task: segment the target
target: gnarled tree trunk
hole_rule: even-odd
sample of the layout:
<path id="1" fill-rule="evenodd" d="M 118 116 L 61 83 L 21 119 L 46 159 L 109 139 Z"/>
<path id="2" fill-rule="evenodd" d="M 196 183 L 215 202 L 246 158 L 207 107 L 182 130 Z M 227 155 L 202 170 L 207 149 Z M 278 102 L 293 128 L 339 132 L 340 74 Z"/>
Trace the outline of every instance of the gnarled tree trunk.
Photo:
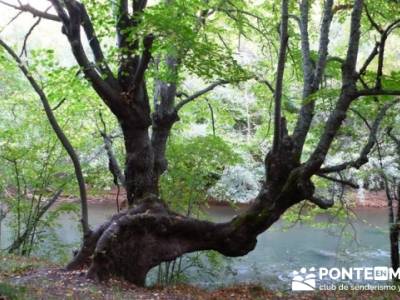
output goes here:
<path id="1" fill-rule="evenodd" d="M 172 260 L 186 253 L 204 250 L 215 250 L 227 256 L 242 256 L 254 249 L 259 234 L 269 228 L 291 206 L 301 201 L 312 197 L 314 188 L 311 182 L 297 177 L 299 165 L 294 154 L 292 139 L 286 135 L 282 137 L 282 142 L 279 153 L 269 154 L 266 160 L 267 179 L 254 204 L 247 212 L 225 223 L 215 223 L 194 219 L 171 212 L 157 195 L 149 194 L 143 198 L 137 200 L 131 208 L 124 212 L 117 214 L 108 222 L 95 231 L 87 251 L 81 253 L 86 259 L 80 259 L 82 264 L 69 265 L 71 269 L 81 267 L 85 264 L 90 264 L 88 276 L 100 280 L 105 280 L 111 276 L 118 276 L 139 285 L 144 285 L 148 271 L 162 262 Z"/>

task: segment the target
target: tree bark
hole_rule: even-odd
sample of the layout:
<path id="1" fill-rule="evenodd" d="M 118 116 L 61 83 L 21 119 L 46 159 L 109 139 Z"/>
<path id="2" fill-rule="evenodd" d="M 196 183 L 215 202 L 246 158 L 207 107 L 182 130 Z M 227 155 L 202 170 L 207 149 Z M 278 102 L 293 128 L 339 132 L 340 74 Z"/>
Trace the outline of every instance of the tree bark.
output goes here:
<path id="1" fill-rule="evenodd" d="M 169 82 L 163 81 L 158 79 L 156 80 L 154 89 L 155 93 L 154 98 L 154 112 L 152 115 L 152 132 L 151 141 L 154 151 L 154 157 L 155 161 L 154 166 L 154 172 L 158 182 L 159 177 L 167 170 L 168 164 L 166 157 L 166 151 L 168 138 L 172 127 L 179 119 L 177 110 L 175 108 L 175 100 L 177 92 L 177 86 L 175 81 L 178 79 L 178 65 L 179 67 L 178 59 L 172 55 L 168 55 L 165 59 L 165 65 L 169 73 L 174 79 Z"/>
<path id="2" fill-rule="evenodd" d="M 125 179 L 128 203 L 131 206 L 142 199 L 148 194 L 158 194 L 157 179 L 154 173 L 154 154 L 149 135 L 148 128 L 139 127 L 121 124 L 124 139 L 126 152 L 125 171 Z"/>
<path id="3" fill-rule="evenodd" d="M 392 268 L 394 271 L 398 270 L 400 266 L 399 247 L 399 232 L 400 234 L 399 225 L 397 224 L 392 224 L 390 228 L 390 235 L 391 255 L 391 264 Z M 395 278 L 396 281 L 400 280 L 400 278 Z"/>

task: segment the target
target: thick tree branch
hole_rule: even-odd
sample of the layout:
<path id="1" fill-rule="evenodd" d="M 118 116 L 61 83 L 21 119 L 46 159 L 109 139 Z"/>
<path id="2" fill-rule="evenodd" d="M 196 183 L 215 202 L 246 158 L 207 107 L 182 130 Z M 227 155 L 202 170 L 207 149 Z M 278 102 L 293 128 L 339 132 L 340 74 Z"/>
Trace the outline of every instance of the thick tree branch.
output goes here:
<path id="1" fill-rule="evenodd" d="M 74 56 L 77 62 L 82 69 L 85 75 L 90 82 L 97 93 L 110 108 L 115 115 L 120 116 L 124 116 L 127 112 L 121 104 L 120 92 L 112 87 L 103 77 L 110 79 L 112 78 L 106 74 L 99 73 L 99 70 L 95 64 L 91 63 L 87 56 L 82 44 L 80 31 L 81 23 L 83 22 L 82 17 L 83 13 L 81 4 L 74 0 L 67 1 L 66 3 L 67 14 L 64 8 L 58 0 L 50 0 L 63 24 L 63 32 L 67 37 L 71 47 Z M 96 51 L 99 44 L 92 41 L 92 45 Z M 97 57 L 101 60 L 101 53 L 97 52 Z M 86 26 L 90 26 L 88 20 L 86 20 Z M 89 37 L 93 34 L 89 30 Z"/>
<path id="2" fill-rule="evenodd" d="M 143 43 L 144 49 L 134 76 L 133 81 L 135 83 L 140 83 L 143 81 L 145 72 L 149 64 L 152 57 L 151 53 L 151 49 L 153 44 L 154 39 L 154 35 L 150 34 L 146 36 L 145 36 L 143 40 Z"/>
<path id="3" fill-rule="evenodd" d="M 125 0 L 120 0 L 117 19 L 117 26 L 118 46 L 121 53 L 119 65 L 118 76 L 119 81 L 124 91 L 128 93 L 132 90 L 144 86 L 135 80 L 139 79 L 140 80 L 143 76 L 151 57 L 150 50 L 154 38 L 153 35 L 149 34 L 143 39 L 144 51 L 141 58 L 137 53 L 140 46 L 140 39 L 131 35 L 132 29 L 136 27 L 140 24 L 140 16 L 143 12 L 147 4 L 147 0 L 136 0 L 132 1 L 132 16 L 129 12 L 129 1 Z"/>
<path id="4" fill-rule="evenodd" d="M 383 96 L 388 95 L 388 96 L 392 95 L 393 96 L 400 96 L 400 90 L 396 90 L 378 89 L 374 88 L 372 89 L 366 89 L 357 91 L 355 94 L 356 97 L 367 96 Z"/>
<path id="5" fill-rule="evenodd" d="M 329 117 L 326 124 L 322 135 L 317 146 L 307 162 L 306 162 L 302 169 L 304 177 L 308 177 L 318 172 L 318 171 L 323 163 L 333 141 L 342 123 L 346 117 L 346 114 L 352 102 L 356 97 L 355 93 L 356 89 L 356 66 L 359 48 L 360 34 L 360 26 L 363 4 L 363 0 L 355 0 L 351 17 L 351 21 L 350 34 L 346 58 L 342 68 L 342 88 L 340 97 Z"/>
<path id="6" fill-rule="evenodd" d="M 28 69 L 13 50 L 4 41 L 0 39 L 0 44 L 15 61 L 22 72 L 38 95 L 41 101 L 47 117 L 54 131 L 70 158 L 73 163 L 75 172 L 76 178 L 78 182 L 81 201 L 81 209 L 82 219 L 81 219 L 84 237 L 90 234 L 90 229 L 88 221 L 88 216 L 87 197 L 84 177 L 82 171 L 78 155 L 69 140 L 64 133 L 62 129 L 59 125 L 57 121 L 49 104 L 49 102 L 43 90 L 32 76 Z"/>
<path id="7" fill-rule="evenodd" d="M 288 43 L 289 36 L 288 35 L 288 21 L 289 17 L 288 8 L 288 0 L 282 0 L 281 11 L 280 39 L 280 47 L 278 60 L 276 80 L 274 99 L 275 106 L 274 113 L 274 132 L 272 152 L 275 153 L 279 151 L 279 147 L 281 142 L 282 133 L 281 122 L 281 108 L 282 102 L 283 80 L 284 73 L 286 60 L 286 54 Z"/>
<path id="8" fill-rule="evenodd" d="M 323 209 L 327 209 L 333 207 L 334 203 L 333 199 L 324 199 L 313 196 L 309 199 L 308 200 L 313 203 L 317 205 L 319 208 Z"/>
<path id="9" fill-rule="evenodd" d="M 318 53 L 318 58 L 315 70 L 314 80 L 312 85 L 314 90 L 318 89 L 324 73 L 327 60 L 328 56 L 329 36 L 331 23 L 332 23 L 333 13 L 332 9 L 333 5 L 333 0 L 326 0 L 325 3 L 324 10 L 321 27 L 320 32 L 319 48 Z"/>
<path id="10" fill-rule="evenodd" d="M 303 68 L 304 85 L 303 86 L 303 102 L 293 135 L 296 145 L 296 151 L 299 159 L 309 130 L 311 125 L 314 113 L 315 102 L 309 97 L 318 90 L 324 73 L 328 57 L 329 33 L 333 15 L 333 0 L 326 0 L 324 6 L 324 10 L 322 18 L 322 23 L 320 31 L 318 58 L 315 68 L 313 66 L 310 55 L 308 30 L 309 4 L 309 0 L 303 0 L 300 5 L 301 15 L 301 40 L 302 46 Z"/>
<path id="11" fill-rule="evenodd" d="M 113 73 L 109 67 L 105 59 L 101 46 L 94 29 L 93 25 L 85 7 L 83 4 L 79 3 L 81 11 L 81 17 L 82 19 L 81 24 L 85 32 L 88 41 L 92 51 L 95 61 L 97 65 L 100 70 L 105 76 L 106 81 L 114 88 L 118 90 L 120 89 L 119 85 Z"/>
<path id="12" fill-rule="evenodd" d="M 132 3 L 133 14 L 138 13 L 142 13 L 145 8 L 147 4 L 147 0 L 133 0 Z"/>
<path id="13" fill-rule="evenodd" d="M 129 12 L 128 5 L 128 0 L 119 0 L 118 4 L 117 15 L 117 20 L 116 29 L 118 41 L 118 45 L 120 49 L 127 46 L 127 38 L 128 34 L 126 30 L 130 24 Z"/>

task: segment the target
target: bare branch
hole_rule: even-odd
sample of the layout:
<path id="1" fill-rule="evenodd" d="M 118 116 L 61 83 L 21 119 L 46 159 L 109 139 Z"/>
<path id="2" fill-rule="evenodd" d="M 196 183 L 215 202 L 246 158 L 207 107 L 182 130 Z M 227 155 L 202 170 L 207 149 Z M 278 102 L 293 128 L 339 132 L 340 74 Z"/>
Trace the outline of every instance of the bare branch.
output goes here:
<path id="1" fill-rule="evenodd" d="M 378 50 L 379 48 L 379 43 L 377 42 L 371 52 L 362 66 L 359 71 L 358 74 L 359 77 L 365 74 L 366 71 L 368 67 L 373 60 L 379 52 Z"/>
<path id="2" fill-rule="evenodd" d="M 319 48 L 318 53 L 318 59 L 315 70 L 314 80 L 312 85 L 314 90 L 318 89 L 320 83 L 325 70 L 325 67 L 328 55 L 329 36 L 331 21 L 332 23 L 333 13 L 332 9 L 333 5 L 333 0 L 326 0 L 325 3 L 324 10 L 320 32 Z"/>
<path id="3" fill-rule="evenodd" d="M 0 33 L 2 32 L 12 23 L 24 12 L 21 11 L 19 12 L 9 21 L 7 23 L 0 31 Z"/>
<path id="4" fill-rule="evenodd" d="M 380 34 L 383 34 L 384 31 L 380 25 L 378 25 L 372 17 L 370 13 L 367 5 L 365 3 L 364 7 L 367 17 L 371 24 L 373 28 L 377 30 Z"/>
<path id="5" fill-rule="evenodd" d="M 383 30 L 378 24 L 374 23 L 374 26 L 379 33 L 381 34 L 380 41 L 376 43 L 370 54 L 360 69 L 358 73 L 358 79 L 361 80 L 361 76 L 364 75 L 368 67 L 373 60 L 378 54 L 378 62 L 376 79 L 375 84 L 375 90 L 382 90 L 382 82 L 384 59 L 384 54 L 386 42 L 387 39 L 394 29 L 398 28 L 400 25 L 400 19 L 397 19 L 386 27 L 387 28 Z M 374 22 L 373 21 L 372 17 L 368 14 L 368 10 L 366 6 L 365 7 L 366 11 L 369 16 L 370 22 Z M 364 86 L 366 85 L 361 81 Z"/>
<path id="6" fill-rule="evenodd" d="M 334 204 L 334 203 L 333 199 L 324 199 L 313 196 L 309 199 L 308 200 L 313 203 L 317 205 L 318 207 L 322 209 L 326 209 L 331 208 Z"/>
<path id="7" fill-rule="evenodd" d="M 207 93 L 211 91 L 217 87 L 226 84 L 230 82 L 226 80 L 219 80 L 211 84 L 205 88 L 182 100 L 176 105 L 175 109 L 178 111 L 185 105 L 190 102 Z"/>
<path id="8" fill-rule="evenodd" d="M 343 58 L 336 56 L 328 56 L 327 59 L 326 63 L 327 61 L 327 63 L 332 62 L 336 62 L 341 64 L 341 65 L 345 63 L 343 62 L 345 62 Z"/>
<path id="9" fill-rule="evenodd" d="M 351 187 L 357 189 L 359 188 L 359 185 L 353 182 L 347 180 L 341 179 L 340 179 L 326 175 L 322 173 L 321 174 L 317 173 L 316 175 L 327 180 L 344 185 L 350 186 Z"/>
<path id="10" fill-rule="evenodd" d="M 60 106 L 61 108 L 61 106 L 66 100 L 66 98 L 63 98 L 57 105 L 52 108 L 52 111 L 54 111 L 58 109 Z"/>
<path id="11" fill-rule="evenodd" d="M 344 170 L 348 168 L 354 168 L 359 169 L 363 165 L 368 162 L 368 156 L 376 142 L 376 135 L 379 129 L 379 127 L 386 114 L 389 109 L 395 105 L 400 102 L 400 99 L 395 99 L 397 100 L 391 102 L 387 102 L 380 110 L 377 115 L 370 129 L 370 133 L 366 144 L 361 151 L 359 156 L 357 159 L 345 162 L 339 165 L 321 168 L 318 174 L 330 173 Z"/>
<path id="12" fill-rule="evenodd" d="M 25 56 L 27 53 L 26 49 L 27 45 L 27 42 L 29 38 L 36 26 L 38 26 L 41 21 L 41 18 L 38 18 L 38 19 L 30 28 L 24 38 L 23 44 L 19 57 L 21 57 L 25 52 Z"/>
<path id="13" fill-rule="evenodd" d="M 208 99 L 206 99 L 206 101 L 210 111 L 210 114 L 212 126 L 213 136 L 216 136 L 216 132 L 215 121 L 214 111 L 212 106 Z"/>
<path id="14" fill-rule="evenodd" d="M 281 121 L 282 117 L 281 112 L 283 81 L 286 59 L 286 54 L 288 43 L 289 38 L 288 33 L 288 21 L 289 17 L 288 10 L 288 0 L 282 0 L 281 11 L 280 41 L 280 47 L 278 60 L 276 80 L 274 99 L 275 106 L 274 113 L 274 130 L 273 145 L 272 152 L 275 153 L 279 151 L 280 144 L 282 135 Z"/>
<path id="15" fill-rule="evenodd" d="M 377 89 L 373 88 L 375 89 L 366 89 L 355 92 L 357 97 L 364 96 L 386 96 L 384 95 L 400 96 L 400 90 L 391 90 L 381 89 Z"/>
<path id="16" fill-rule="evenodd" d="M 17 10 L 24 12 L 28 12 L 32 14 L 33 16 L 54 21 L 61 21 L 59 17 L 56 15 L 50 14 L 45 11 L 46 12 L 44 12 L 33 7 L 28 4 L 21 5 L 17 6 L 2 0 L 0 0 L 0 4 L 2 4 Z"/>
<path id="17" fill-rule="evenodd" d="M 399 149 L 400 151 L 400 139 L 395 136 L 392 132 L 393 128 L 391 127 L 387 128 L 387 131 L 386 131 L 388 135 L 395 143 Z"/>
<path id="18" fill-rule="evenodd" d="M 275 92 L 275 90 L 271 83 L 267 80 L 256 77 L 255 79 L 259 82 L 265 84 L 272 94 L 276 93 Z"/>
<path id="19" fill-rule="evenodd" d="M 81 219 L 84 236 L 90 234 L 90 229 L 88 221 L 88 216 L 87 197 L 85 183 L 80 163 L 79 158 L 68 138 L 67 138 L 54 115 L 47 98 L 43 90 L 32 76 L 28 69 L 13 50 L 4 41 L 0 39 L 0 46 L 2 46 L 15 61 L 22 72 L 38 95 L 41 101 L 50 124 L 61 143 L 68 154 L 74 166 L 76 178 L 78 182 L 80 194 L 81 202 L 81 209 L 82 219 Z"/>
<path id="20" fill-rule="evenodd" d="M 378 90 L 382 88 L 383 64 L 384 66 L 384 56 L 386 41 L 392 31 L 399 26 L 400 22 L 400 20 L 396 20 L 391 24 L 383 31 L 381 35 L 381 39 L 379 44 L 379 48 L 378 63 L 376 79 L 375 88 Z"/>
<path id="21" fill-rule="evenodd" d="M 351 111 L 359 117 L 364 123 L 369 130 L 371 130 L 371 126 L 366 118 L 357 110 L 353 108 L 350 108 L 350 112 Z"/>

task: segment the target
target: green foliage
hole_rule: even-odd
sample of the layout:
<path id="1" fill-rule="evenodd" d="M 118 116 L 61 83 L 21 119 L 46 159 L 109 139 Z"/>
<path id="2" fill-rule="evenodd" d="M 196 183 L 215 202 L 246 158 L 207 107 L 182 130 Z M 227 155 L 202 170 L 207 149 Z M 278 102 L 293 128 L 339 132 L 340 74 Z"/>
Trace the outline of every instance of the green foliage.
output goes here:
<path id="1" fill-rule="evenodd" d="M 207 189 L 213 185 L 225 166 L 234 164 L 240 161 L 239 157 L 225 141 L 218 137 L 211 136 L 188 138 L 181 138 L 176 136 L 172 136 L 169 142 L 167 156 L 169 163 L 169 170 L 161 177 L 161 192 L 162 198 L 166 200 L 171 207 L 181 212 L 190 215 L 198 212 L 200 206 L 206 199 L 207 193 Z"/>
<path id="2" fill-rule="evenodd" d="M 26 288 L 22 287 L 17 287 L 10 285 L 6 283 L 0 283 L 0 297 L 4 298 L 5 299 L 15 300 L 26 299 L 24 295 L 26 292 Z"/>
<path id="3" fill-rule="evenodd" d="M 184 138 L 175 136 L 171 136 L 168 146 L 167 156 L 169 163 L 168 171 L 161 177 L 161 195 L 173 209 L 189 216 L 194 215 L 198 216 L 202 214 L 201 206 L 206 205 L 207 191 L 216 181 L 224 167 L 239 162 L 240 158 L 222 138 L 211 136 Z M 157 267 L 157 277 L 156 282 L 161 285 L 167 285 L 179 282 L 184 282 L 188 280 L 193 272 L 198 272 L 197 277 L 213 277 L 215 271 L 227 263 L 220 254 L 212 251 L 207 252 L 183 256 L 171 262 L 164 263 Z"/>

